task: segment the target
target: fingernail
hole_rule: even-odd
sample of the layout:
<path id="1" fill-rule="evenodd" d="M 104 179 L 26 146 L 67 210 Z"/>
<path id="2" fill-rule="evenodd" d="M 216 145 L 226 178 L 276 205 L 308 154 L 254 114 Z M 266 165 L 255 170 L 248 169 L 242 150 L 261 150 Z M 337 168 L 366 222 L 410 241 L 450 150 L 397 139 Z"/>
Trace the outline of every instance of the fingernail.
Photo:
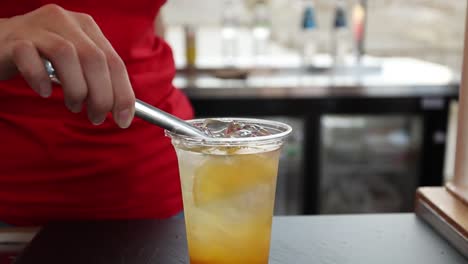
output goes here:
<path id="1" fill-rule="evenodd" d="M 80 113 L 82 110 L 82 104 L 76 103 L 78 104 L 73 104 L 71 105 L 72 109 L 73 112 L 76 113 Z"/>
<path id="2" fill-rule="evenodd" d="M 117 120 L 118 123 L 121 128 L 127 128 L 130 126 L 132 119 L 133 116 L 132 111 L 131 109 L 127 109 L 123 110 L 118 113 Z"/>
<path id="3" fill-rule="evenodd" d="M 102 124 L 103 123 L 104 123 L 106 117 L 104 116 L 100 117 L 94 117 L 90 118 L 91 121 L 93 125 L 97 126 Z"/>
<path id="4" fill-rule="evenodd" d="M 44 83 L 40 83 L 39 88 L 39 92 L 40 96 L 44 98 L 48 98 L 51 94 L 52 92 L 52 88 L 50 83 L 48 82 L 42 82 Z"/>
<path id="5" fill-rule="evenodd" d="M 82 105 L 79 103 L 71 103 L 66 101 L 65 103 L 67 107 L 71 112 L 76 113 L 77 113 L 81 112 L 82 108 Z"/>

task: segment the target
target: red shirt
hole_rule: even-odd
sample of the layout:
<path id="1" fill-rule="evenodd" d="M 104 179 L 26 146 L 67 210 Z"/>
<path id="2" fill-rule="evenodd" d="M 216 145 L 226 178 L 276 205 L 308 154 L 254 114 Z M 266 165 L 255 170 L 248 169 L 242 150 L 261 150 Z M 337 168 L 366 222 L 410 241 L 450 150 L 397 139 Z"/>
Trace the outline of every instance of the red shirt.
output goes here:
<path id="1" fill-rule="evenodd" d="M 72 114 L 64 106 L 62 91 L 56 87 L 51 98 L 42 99 L 29 88 L 21 77 L 12 80 L 0 82 L 0 221 L 18 225 L 42 224 L 51 220 L 84 219 L 162 218 L 173 215 L 182 210 L 181 194 L 176 157 L 169 139 L 165 137 L 162 129 L 136 118 L 130 128 L 125 130 L 118 128 L 109 115 L 104 124 L 96 128 L 87 119 L 86 113 Z M 26 13 L 52 1 L 66 9 L 91 14 L 126 64 L 136 97 L 187 120 L 192 117 L 192 109 L 186 97 L 172 86 L 175 69 L 170 47 L 160 38 L 154 35 L 153 21 L 165 0 L 59 0 L 55 1 L 37 0 L 3 0 L 0 10 L 0 17 L 8 17 Z"/>

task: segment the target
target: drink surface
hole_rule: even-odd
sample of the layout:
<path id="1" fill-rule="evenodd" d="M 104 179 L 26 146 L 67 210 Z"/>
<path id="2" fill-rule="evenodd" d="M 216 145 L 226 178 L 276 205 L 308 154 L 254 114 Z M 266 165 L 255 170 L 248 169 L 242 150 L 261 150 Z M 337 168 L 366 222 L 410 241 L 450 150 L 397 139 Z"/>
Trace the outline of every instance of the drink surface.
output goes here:
<path id="1" fill-rule="evenodd" d="M 179 161 L 187 235 L 191 264 L 236 264 L 240 263 L 261 264 L 268 263 L 271 229 L 279 155 L 280 149 L 258 149 L 246 147 L 226 147 L 185 149 L 176 147 Z"/>

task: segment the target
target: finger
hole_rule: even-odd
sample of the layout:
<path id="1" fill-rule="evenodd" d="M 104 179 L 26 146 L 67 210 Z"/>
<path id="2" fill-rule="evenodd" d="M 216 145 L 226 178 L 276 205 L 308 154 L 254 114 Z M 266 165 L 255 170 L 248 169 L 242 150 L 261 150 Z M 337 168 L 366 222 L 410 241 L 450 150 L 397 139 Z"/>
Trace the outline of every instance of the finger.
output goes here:
<path id="1" fill-rule="evenodd" d="M 115 121 L 121 128 L 125 128 L 129 127 L 133 119 L 135 110 L 135 97 L 126 69 L 125 65 L 122 60 L 94 21 L 91 16 L 78 13 L 73 13 L 78 22 L 79 22 L 82 29 L 101 50 L 105 53 L 110 75 L 112 85 L 114 100 L 113 108 L 112 110 Z"/>
<path id="2" fill-rule="evenodd" d="M 41 53 L 48 59 L 51 61 L 55 68 L 57 75 L 61 82 L 64 94 L 65 104 L 69 110 L 76 113 L 81 111 L 84 102 L 88 95 L 88 89 L 77 52 L 74 44 L 60 36 L 52 32 L 44 31 L 36 41 L 36 45 Z"/>
<path id="3" fill-rule="evenodd" d="M 115 57 L 108 58 L 109 62 L 109 68 L 111 73 L 112 85 L 113 85 L 114 105 L 112 111 L 115 122 L 122 128 L 128 128 L 132 122 L 135 112 L 135 96 L 132 88 L 131 87 L 129 78 L 124 64 L 119 57 L 115 58 Z"/>
<path id="4" fill-rule="evenodd" d="M 87 101 L 88 117 L 91 122 L 96 125 L 103 123 L 107 114 L 113 109 L 113 93 L 110 75 L 105 54 L 97 46 L 90 42 L 88 43 L 84 43 L 77 47 L 82 67 L 88 87 L 88 96 Z"/>
<path id="5" fill-rule="evenodd" d="M 87 87 L 87 96 L 86 100 L 88 112 L 88 117 L 91 122 L 96 125 L 104 123 L 107 113 L 111 111 L 113 107 L 113 93 L 110 75 L 105 54 L 89 37 L 81 28 L 76 19 L 71 16 L 71 12 L 59 8 L 55 13 L 63 24 L 59 26 L 55 24 L 48 25 L 49 30 L 61 36 L 73 44 L 76 50 Z"/>
<path id="6" fill-rule="evenodd" d="M 52 92 L 51 82 L 45 69 L 43 65 L 42 60 L 35 46 L 31 41 L 23 40 L 19 40 L 12 44 L 12 59 L 17 69 L 22 75 L 31 88 L 35 91 L 40 95 L 45 98 L 50 96 Z"/>

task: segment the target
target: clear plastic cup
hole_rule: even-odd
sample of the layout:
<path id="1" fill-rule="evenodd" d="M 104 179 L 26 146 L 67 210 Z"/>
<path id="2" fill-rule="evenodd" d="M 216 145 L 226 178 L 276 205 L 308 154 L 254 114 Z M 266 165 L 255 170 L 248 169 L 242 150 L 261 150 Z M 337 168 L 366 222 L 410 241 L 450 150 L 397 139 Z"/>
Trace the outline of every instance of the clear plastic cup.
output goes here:
<path id="1" fill-rule="evenodd" d="M 177 153 L 179 165 L 184 207 L 184 211 L 190 259 L 190 264 L 232 264 L 236 263 L 263 264 L 268 263 L 272 220 L 275 196 L 276 182 L 280 152 L 285 138 L 292 130 L 290 126 L 279 122 L 255 119 L 237 118 L 217 118 L 217 120 L 227 121 L 232 120 L 246 124 L 253 124 L 261 126 L 269 131 L 272 135 L 243 138 L 212 138 L 204 140 L 166 132 L 171 139 Z M 203 119 L 188 121 L 194 124 L 203 124 Z"/>

